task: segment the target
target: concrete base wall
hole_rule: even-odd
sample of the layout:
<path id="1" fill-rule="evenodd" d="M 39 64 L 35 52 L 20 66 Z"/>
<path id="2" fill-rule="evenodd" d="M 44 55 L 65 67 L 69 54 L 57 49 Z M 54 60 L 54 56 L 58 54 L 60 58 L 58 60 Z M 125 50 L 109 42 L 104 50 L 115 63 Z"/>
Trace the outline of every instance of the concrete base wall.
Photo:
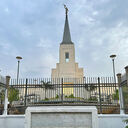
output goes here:
<path id="1" fill-rule="evenodd" d="M 0 116 L 0 128 L 24 128 L 25 126 L 25 115 L 13 115 L 3 116 L 4 115 Z"/>
<path id="2" fill-rule="evenodd" d="M 128 119 L 128 115 L 118 115 L 120 114 L 115 115 L 109 114 L 110 115 L 106 114 L 108 115 L 98 115 L 99 127 L 100 128 L 125 128 L 126 125 L 125 124 L 123 121 L 123 120 Z M 0 116 L 0 128 L 25 128 L 25 116 L 23 115 L 17 116 L 19 115 L 9 115 L 11 116 L 7 115 L 9 116 Z"/>
<path id="3" fill-rule="evenodd" d="M 29 107 L 26 109 L 25 120 L 25 128 L 99 128 L 98 125 L 98 119 L 97 108 L 94 106 L 43 106 L 39 107 Z"/>
<path id="4" fill-rule="evenodd" d="M 117 115 L 113 114 L 109 114 L 105 115 L 98 115 L 99 124 L 100 128 L 125 128 L 126 124 L 125 125 L 124 120 L 128 119 L 128 115 L 123 115 L 115 114 Z"/>

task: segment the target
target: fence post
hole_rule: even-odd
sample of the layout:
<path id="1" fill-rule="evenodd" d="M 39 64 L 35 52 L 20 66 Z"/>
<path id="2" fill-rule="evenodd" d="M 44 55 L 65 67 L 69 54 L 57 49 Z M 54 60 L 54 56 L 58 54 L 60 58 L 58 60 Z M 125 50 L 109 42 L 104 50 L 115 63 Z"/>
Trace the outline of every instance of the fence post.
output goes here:
<path id="1" fill-rule="evenodd" d="M 62 92 L 61 98 L 62 104 L 63 102 L 63 77 L 61 80 L 62 89 L 61 94 Z"/>
<path id="2" fill-rule="evenodd" d="M 10 76 L 6 76 L 6 86 L 5 93 L 5 97 L 4 110 L 3 115 L 7 115 L 8 107 L 8 91 L 10 79 Z"/>
<path id="3" fill-rule="evenodd" d="M 128 87 L 128 66 L 126 66 L 125 69 L 126 75 L 127 85 Z"/>
<path id="4" fill-rule="evenodd" d="M 102 114 L 102 106 L 101 101 L 101 97 L 100 84 L 100 78 L 98 76 L 98 86 L 99 92 L 99 96 L 100 108 L 100 114 Z"/>
<path id="5" fill-rule="evenodd" d="M 24 105 L 26 106 L 27 94 L 27 89 L 28 79 L 26 79 L 25 92 L 25 98 Z"/>
<path id="6" fill-rule="evenodd" d="M 120 114 L 124 114 L 124 108 L 123 97 L 121 83 L 121 73 L 118 73 L 117 76 L 118 83 L 119 91 L 119 96 L 120 110 Z"/>

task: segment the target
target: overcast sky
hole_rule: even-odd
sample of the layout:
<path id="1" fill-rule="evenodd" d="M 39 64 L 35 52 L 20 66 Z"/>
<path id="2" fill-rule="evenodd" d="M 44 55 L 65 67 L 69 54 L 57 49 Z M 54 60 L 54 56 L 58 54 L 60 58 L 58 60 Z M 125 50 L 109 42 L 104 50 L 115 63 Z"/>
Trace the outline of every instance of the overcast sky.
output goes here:
<path id="1" fill-rule="evenodd" d="M 20 77 L 24 78 L 29 77 L 51 77 L 51 69 L 55 68 L 56 64 L 59 60 L 59 46 L 62 41 L 64 25 L 65 17 L 65 11 L 63 5 L 64 2 L 69 9 L 69 22 L 72 41 L 75 43 L 76 60 L 79 64 L 79 67 L 83 67 L 85 76 L 113 76 L 112 67 L 112 60 L 108 57 L 112 54 L 118 55 L 115 61 L 116 69 L 116 73 L 124 73 L 124 68 L 128 63 L 128 0 L 1 0 L 0 3 L 0 70 L 1 70 L 0 74 L 5 75 L 9 75 L 12 77 L 16 77 L 17 65 L 17 61 L 15 57 L 19 55 L 23 57 L 23 58 L 20 64 Z"/>

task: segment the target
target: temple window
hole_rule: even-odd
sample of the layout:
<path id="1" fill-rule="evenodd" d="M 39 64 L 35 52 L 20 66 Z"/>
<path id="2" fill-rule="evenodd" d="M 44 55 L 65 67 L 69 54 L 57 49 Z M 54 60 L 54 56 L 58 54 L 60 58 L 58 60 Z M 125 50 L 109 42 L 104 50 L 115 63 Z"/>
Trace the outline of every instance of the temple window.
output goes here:
<path id="1" fill-rule="evenodd" d="M 69 53 L 67 51 L 65 54 L 65 62 L 69 62 Z"/>

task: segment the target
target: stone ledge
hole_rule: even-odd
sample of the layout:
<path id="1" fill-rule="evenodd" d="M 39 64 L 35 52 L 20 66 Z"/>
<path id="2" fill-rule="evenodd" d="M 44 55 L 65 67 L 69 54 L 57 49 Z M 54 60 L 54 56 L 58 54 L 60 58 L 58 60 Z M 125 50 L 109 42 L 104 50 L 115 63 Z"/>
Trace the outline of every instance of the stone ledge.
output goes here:
<path id="1" fill-rule="evenodd" d="M 33 127 L 31 125 L 33 124 L 32 121 L 34 114 L 35 114 L 36 117 L 34 117 L 37 121 L 36 123 L 35 120 L 33 122 L 37 124 L 38 124 L 40 118 L 44 123 L 39 127 L 43 128 L 43 126 L 44 124 L 44 128 L 45 126 L 46 128 L 45 123 L 46 118 L 52 119 L 54 115 L 55 115 L 55 118 L 54 119 L 58 118 L 59 120 L 60 121 L 62 121 L 62 123 L 63 125 L 67 125 L 66 126 L 62 126 L 62 128 L 65 127 L 65 128 L 68 127 L 68 124 L 66 124 L 63 122 L 66 119 L 69 118 L 69 122 L 68 123 L 74 124 L 73 121 L 74 121 L 73 118 L 76 118 L 78 123 L 82 122 L 81 121 L 81 120 L 82 119 L 77 117 L 82 117 L 83 117 L 83 114 L 84 116 L 84 118 L 82 120 L 83 121 L 85 121 L 84 124 L 81 124 L 81 128 L 84 127 L 83 125 L 86 125 L 86 123 L 90 126 L 88 127 L 85 126 L 85 127 L 86 128 L 98 128 L 98 119 L 97 110 L 95 106 L 44 106 L 40 107 L 28 107 L 26 111 L 25 122 L 25 128 L 29 128 Z M 61 118 L 64 119 L 64 120 L 60 120 L 60 118 L 57 117 L 60 115 L 61 115 Z M 53 124 L 57 124 L 51 120 L 48 121 L 51 121 L 52 123 Z M 47 117 L 50 115 L 48 114 L 52 114 L 52 118 L 51 117 Z M 71 116 L 67 115 L 70 114 L 71 114 Z M 89 125 L 90 120 L 91 122 Z M 89 121 L 89 122 L 87 121 L 88 119 Z M 59 114 L 58 116 L 56 115 Z M 90 113 L 90 117 L 89 115 Z M 38 117 L 39 119 L 37 119 Z M 44 118 L 44 122 L 43 120 Z M 57 127 L 56 125 L 55 127 Z M 78 116 L 77 115 L 78 113 Z"/>

